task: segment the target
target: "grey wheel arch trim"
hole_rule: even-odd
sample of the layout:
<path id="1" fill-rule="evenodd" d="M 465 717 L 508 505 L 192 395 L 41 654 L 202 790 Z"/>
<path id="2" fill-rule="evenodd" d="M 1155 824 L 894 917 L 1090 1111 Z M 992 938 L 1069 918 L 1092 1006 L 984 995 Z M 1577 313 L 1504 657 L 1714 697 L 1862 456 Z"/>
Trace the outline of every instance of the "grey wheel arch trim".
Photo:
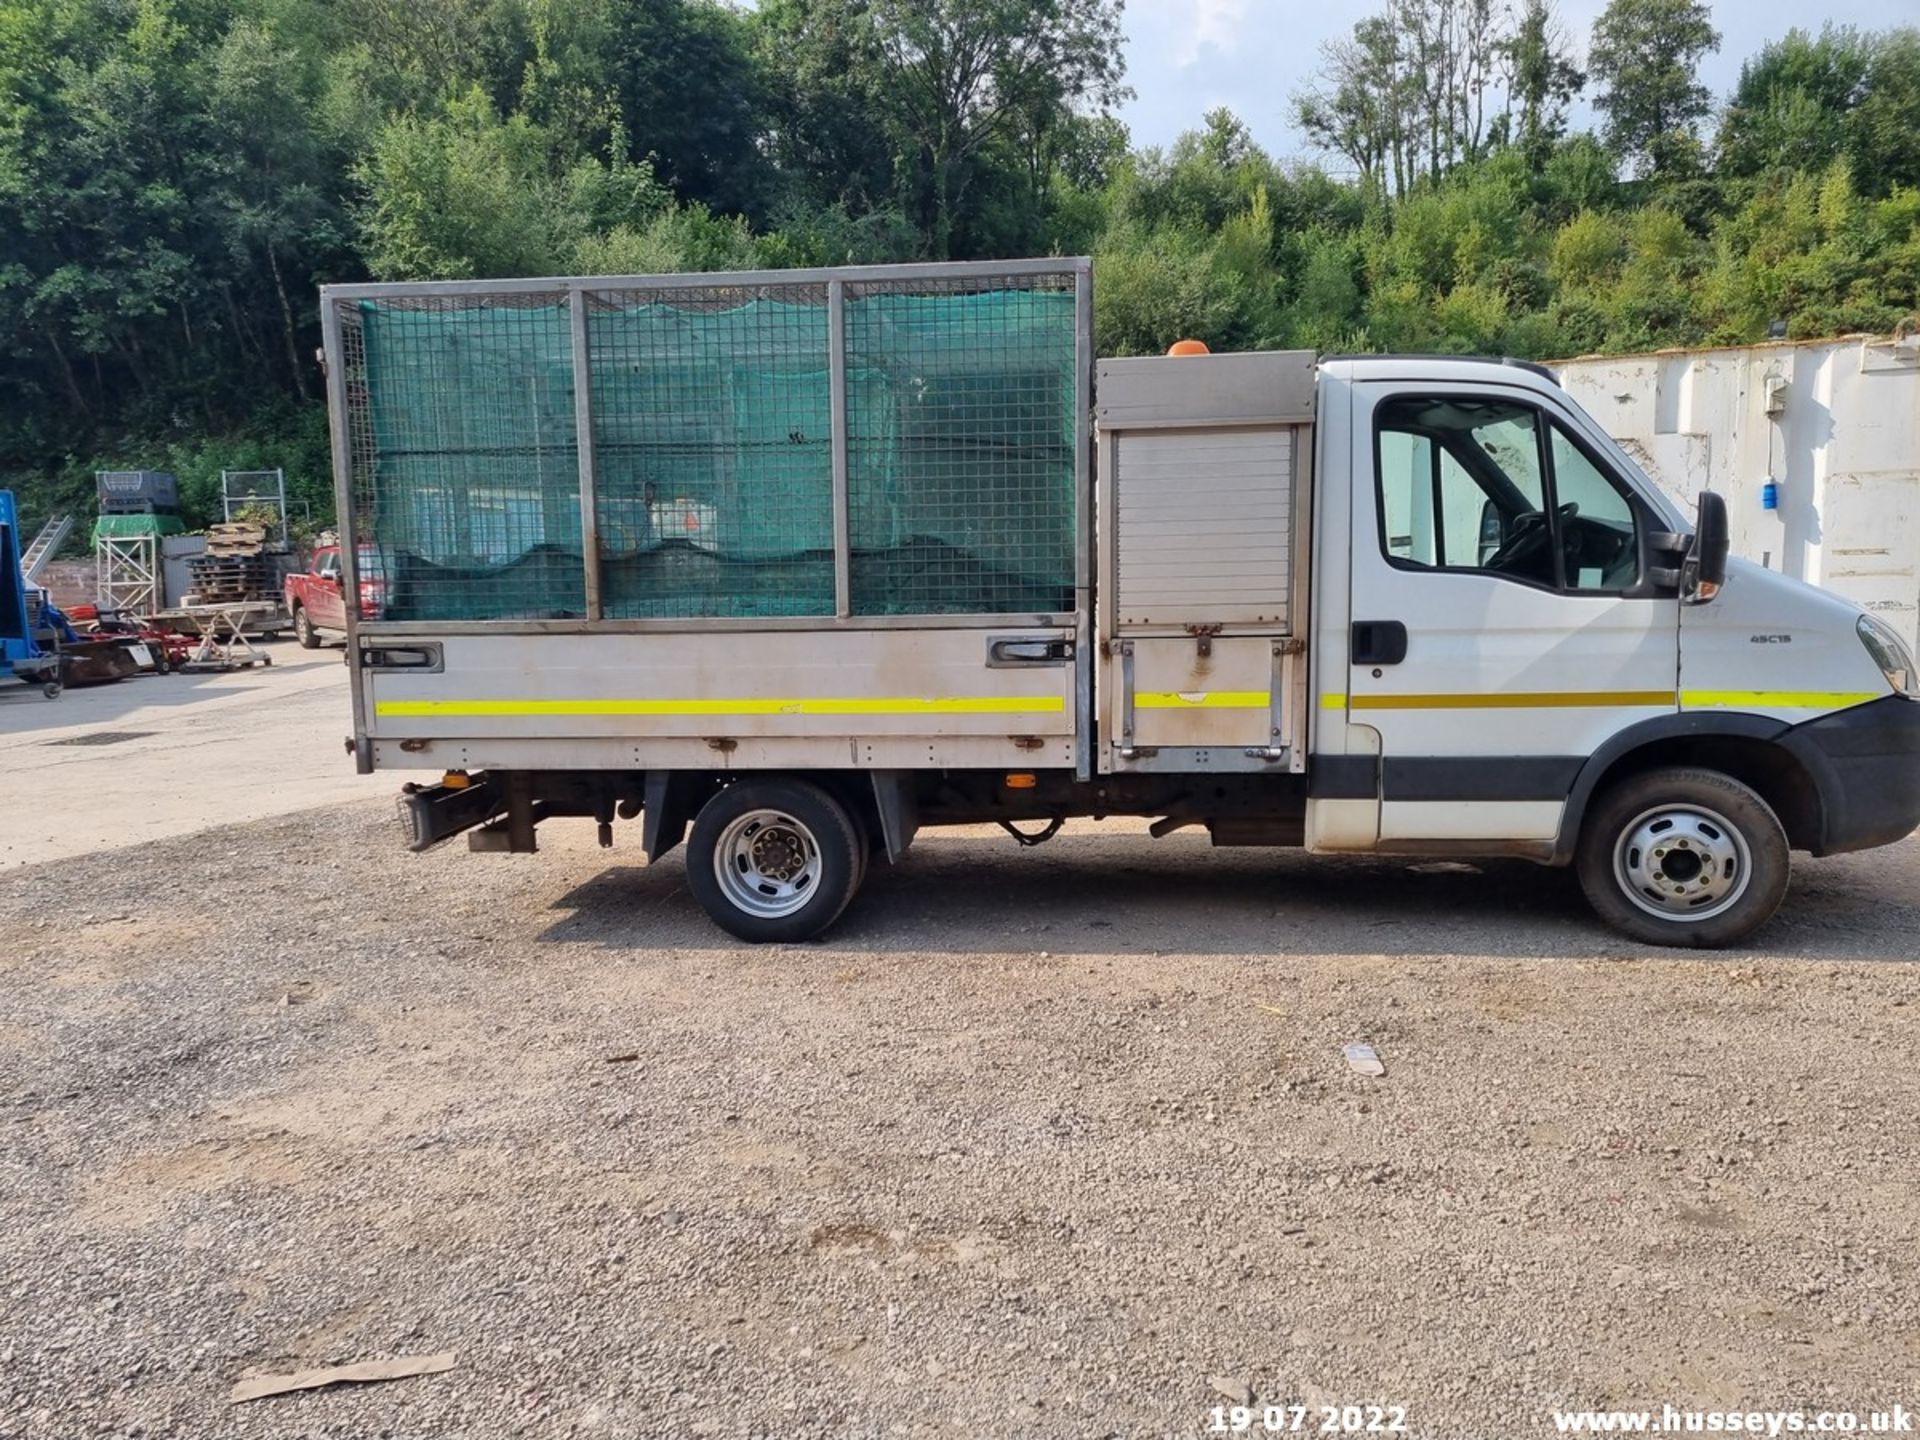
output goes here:
<path id="1" fill-rule="evenodd" d="M 1614 734 L 1584 762 L 1568 795 L 1550 864 L 1561 866 L 1573 863 L 1589 802 L 1603 777 L 1622 757 L 1648 744 L 1673 739 L 1706 739 L 1718 737 L 1778 742 L 1792 727 L 1786 722 L 1754 714 L 1718 711 L 1685 713 L 1658 717 L 1634 724 Z"/>

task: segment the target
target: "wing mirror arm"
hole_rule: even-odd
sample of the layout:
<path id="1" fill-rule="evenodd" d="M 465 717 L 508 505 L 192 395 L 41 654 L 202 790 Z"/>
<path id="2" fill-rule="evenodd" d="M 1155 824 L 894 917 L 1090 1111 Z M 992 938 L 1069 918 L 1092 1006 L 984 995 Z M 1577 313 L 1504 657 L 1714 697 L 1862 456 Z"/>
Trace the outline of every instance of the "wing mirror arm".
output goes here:
<path id="1" fill-rule="evenodd" d="M 1692 605 L 1705 604 L 1716 598 L 1725 583 L 1730 545 L 1730 528 L 1725 498 L 1716 492 L 1702 491 L 1697 504 L 1695 532 L 1681 569 L 1681 592 L 1683 603 Z"/>

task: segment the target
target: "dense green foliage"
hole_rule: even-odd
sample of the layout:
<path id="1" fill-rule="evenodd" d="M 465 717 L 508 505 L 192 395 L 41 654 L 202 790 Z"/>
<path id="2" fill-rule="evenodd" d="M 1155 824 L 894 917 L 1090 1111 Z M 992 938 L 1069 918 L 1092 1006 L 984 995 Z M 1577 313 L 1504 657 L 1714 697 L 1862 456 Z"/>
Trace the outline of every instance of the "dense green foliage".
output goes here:
<path id="1" fill-rule="evenodd" d="M 1276 161 L 1224 110 L 1166 149 L 1135 149 L 1110 111 L 1124 96 L 1120 0 L 559 0 L 8 0 L 0 24 L 0 483 L 21 490 L 29 515 L 86 499 L 95 467 L 170 467 L 201 512 L 220 468 L 281 464 L 317 514 L 329 511 L 315 285 L 331 280 L 572 272 L 609 273 L 1094 252 L 1101 351 L 1150 352 L 1189 334 L 1224 347 L 1496 351 L 1530 356 L 1759 339 L 1778 323 L 1795 336 L 1906 325 L 1920 304 L 1920 31 L 1795 33 L 1752 56 L 1717 112 L 1696 65 L 1719 42 L 1700 0 L 1613 0 L 1582 59 L 1546 0 L 1391 0 L 1326 53 L 1319 82 L 1294 100 L 1299 127 L 1327 164 Z M 1569 133 L 1567 114 L 1584 92 L 1602 119 L 1601 134 Z"/>

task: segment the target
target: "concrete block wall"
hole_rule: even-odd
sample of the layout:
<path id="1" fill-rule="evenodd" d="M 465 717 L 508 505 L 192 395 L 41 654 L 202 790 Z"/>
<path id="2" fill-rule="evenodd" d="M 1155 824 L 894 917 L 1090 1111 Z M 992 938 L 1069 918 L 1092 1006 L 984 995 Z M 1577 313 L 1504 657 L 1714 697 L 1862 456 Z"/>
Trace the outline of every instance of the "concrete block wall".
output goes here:
<path id="1" fill-rule="evenodd" d="M 54 604 L 64 610 L 77 604 L 93 603 L 97 587 L 95 561 L 89 559 L 52 561 L 42 569 L 37 583 L 50 591 Z"/>

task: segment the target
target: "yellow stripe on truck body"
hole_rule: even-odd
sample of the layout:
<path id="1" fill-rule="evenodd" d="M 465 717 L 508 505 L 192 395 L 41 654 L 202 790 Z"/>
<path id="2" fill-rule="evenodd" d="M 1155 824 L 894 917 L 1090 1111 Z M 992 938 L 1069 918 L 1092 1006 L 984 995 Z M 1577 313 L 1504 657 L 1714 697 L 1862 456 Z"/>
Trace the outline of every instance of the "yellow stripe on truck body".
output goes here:
<path id="1" fill-rule="evenodd" d="M 1271 693 L 1267 691 L 1222 691 L 1218 692 L 1145 692 L 1135 694 L 1135 706 L 1142 709 L 1249 709 L 1268 710 L 1271 705 Z"/>
<path id="2" fill-rule="evenodd" d="M 1663 708 L 1678 704 L 1687 709 L 1726 709 L 1753 710 L 1796 709 L 1830 711 L 1865 703 L 1881 697 L 1871 692 L 1779 691 L 1625 691 L 1621 692 L 1541 692 L 1523 693 L 1370 695 L 1351 697 L 1336 693 L 1322 693 L 1319 704 L 1325 710 L 1413 710 L 1594 708 L 1598 707 Z"/>
<path id="3" fill-rule="evenodd" d="M 1884 693 L 1824 691 L 1713 691 L 1682 691 L 1681 702 L 1686 709 L 1717 709 L 1762 710 L 1785 709 L 1826 711 L 1844 708 L 1881 698 Z"/>
<path id="4" fill-rule="evenodd" d="M 1355 710 L 1422 710 L 1581 708 L 1647 708 L 1670 707 L 1677 703 L 1674 691 L 1632 691 L 1504 692 L 1421 694 L 1374 694 L 1353 696 L 1349 707 Z"/>
<path id="5" fill-rule="evenodd" d="M 746 716 L 897 716 L 1058 714 L 1065 707 L 1064 697 L 957 696 L 951 697 L 840 697 L 742 697 L 718 699 L 588 699 L 508 700 L 461 699 L 376 702 L 376 714 L 385 718 L 531 716 L 735 717 Z"/>

